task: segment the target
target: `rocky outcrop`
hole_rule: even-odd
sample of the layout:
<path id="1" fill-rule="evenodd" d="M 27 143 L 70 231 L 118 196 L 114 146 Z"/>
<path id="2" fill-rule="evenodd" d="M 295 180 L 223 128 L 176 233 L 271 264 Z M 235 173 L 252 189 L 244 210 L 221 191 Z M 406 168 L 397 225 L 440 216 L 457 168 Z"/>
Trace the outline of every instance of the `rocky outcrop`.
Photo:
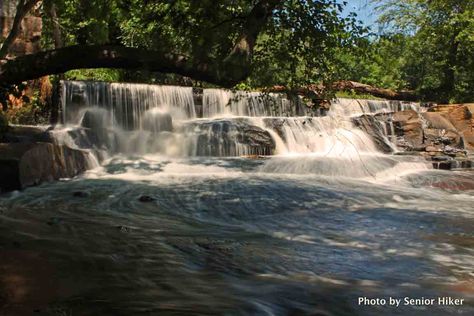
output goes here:
<path id="1" fill-rule="evenodd" d="M 353 123 L 372 137 L 379 150 L 388 153 L 393 152 L 395 148 L 406 151 L 419 151 L 424 150 L 425 146 L 424 142 L 422 122 L 417 112 L 412 110 L 406 110 L 392 113 L 380 113 L 372 115 L 362 115 L 352 119 Z"/>
<path id="2" fill-rule="evenodd" d="M 362 115 L 358 117 L 355 117 L 352 119 L 354 124 L 370 136 L 380 151 L 387 153 L 391 153 L 393 151 L 394 143 L 393 145 L 388 137 L 393 136 L 386 132 L 391 129 L 392 125 L 392 120 L 388 114 L 382 113 L 384 114 L 370 115 Z"/>
<path id="3" fill-rule="evenodd" d="M 252 124 L 247 119 L 224 119 L 208 121 L 194 122 L 184 127 L 186 135 L 194 135 L 191 145 L 192 156 L 229 156 L 252 155 L 272 155 L 275 149 L 275 142 L 268 131 Z"/>
<path id="4" fill-rule="evenodd" d="M 397 136 L 403 137 L 403 141 L 396 145 L 408 150 L 423 150 L 424 146 L 423 129 L 422 123 L 418 113 L 412 110 L 396 112 L 392 115 L 392 120 L 394 124 Z"/>
<path id="5" fill-rule="evenodd" d="M 436 114 L 439 115 L 448 121 L 462 140 L 463 146 L 466 149 L 470 151 L 474 151 L 474 103 L 467 104 L 440 105 L 430 108 L 428 114 L 432 115 Z"/>
<path id="6" fill-rule="evenodd" d="M 417 154 L 422 155 L 432 162 L 434 168 L 447 170 L 456 169 L 470 169 L 474 167 L 474 159 L 471 155 L 474 148 L 474 121 L 473 117 L 474 109 L 474 104 L 458 104 L 454 105 L 439 105 L 431 108 L 426 112 L 418 113 L 412 110 L 361 116 L 353 118 L 354 124 L 370 135 L 380 150 L 390 152 L 394 147 L 399 150 L 396 154 Z"/>
<path id="7" fill-rule="evenodd" d="M 43 142 L 53 142 L 51 135 L 47 127 L 25 126 L 9 126 L 7 130 L 3 133 L 0 133 L 0 143 L 20 143 Z"/>
<path id="8" fill-rule="evenodd" d="M 0 192 L 23 189 L 29 186 L 36 185 L 43 182 L 73 177 L 94 166 L 91 165 L 88 152 L 76 149 L 73 149 L 63 145 L 57 145 L 50 143 L 0 143 Z"/>

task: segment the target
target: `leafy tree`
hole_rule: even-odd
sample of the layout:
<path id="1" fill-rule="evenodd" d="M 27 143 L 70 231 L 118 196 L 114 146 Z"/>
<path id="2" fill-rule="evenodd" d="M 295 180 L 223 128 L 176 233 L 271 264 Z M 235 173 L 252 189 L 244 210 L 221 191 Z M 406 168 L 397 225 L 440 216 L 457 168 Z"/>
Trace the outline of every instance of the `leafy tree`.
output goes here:
<path id="1" fill-rule="evenodd" d="M 45 25 L 44 47 L 53 50 L 39 53 L 33 56 L 23 56 L 7 62 L 0 67 L 0 80 L 10 84 L 43 75 L 58 73 L 73 69 L 88 68 L 114 68 L 137 69 L 182 75 L 224 86 L 231 86 L 248 78 L 248 84 L 255 85 L 283 84 L 293 86 L 331 79 L 335 69 L 334 54 L 336 48 L 350 44 L 360 31 L 353 16 L 341 19 L 342 4 L 332 0 L 227 0 L 221 1 L 203 0 L 45 0 L 43 6 Z M 56 39 L 60 29 L 62 41 Z M 56 43 L 62 42 L 65 47 Z"/>
<path id="2" fill-rule="evenodd" d="M 382 2 L 380 8 L 382 12 L 380 22 L 386 24 L 391 32 L 404 34 L 410 38 L 405 55 L 405 61 L 400 67 L 408 86 L 416 90 L 426 99 L 437 100 L 443 102 L 457 102 L 472 101 L 474 97 L 474 0 L 405 0 L 399 1 L 387 0 Z"/>

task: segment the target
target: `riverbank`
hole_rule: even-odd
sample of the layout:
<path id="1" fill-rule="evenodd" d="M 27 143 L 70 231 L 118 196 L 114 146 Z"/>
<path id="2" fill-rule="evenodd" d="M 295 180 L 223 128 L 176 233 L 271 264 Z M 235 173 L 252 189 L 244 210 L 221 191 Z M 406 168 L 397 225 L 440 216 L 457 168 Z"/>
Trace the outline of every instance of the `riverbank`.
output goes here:
<path id="1" fill-rule="evenodd" d="M 10 126 L 7 131 L 0 135 L 0 193 L 10 191 L 23 189 L 27 187 L 65 178 L 72 178 L 95 166 L 91 161 L 90 153 L 88 151 L 70 147 L 62 144 L 58 144 L 52 136 L 50 132 L 53 127 L 15 126 Z"/>

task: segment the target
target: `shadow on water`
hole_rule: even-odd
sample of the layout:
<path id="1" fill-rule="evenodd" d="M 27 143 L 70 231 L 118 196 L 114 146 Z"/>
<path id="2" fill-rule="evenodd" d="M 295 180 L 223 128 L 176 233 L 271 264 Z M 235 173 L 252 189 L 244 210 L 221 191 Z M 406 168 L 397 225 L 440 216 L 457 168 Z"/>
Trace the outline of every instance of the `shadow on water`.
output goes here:
<path id="1" fill-rule="evenodd" d="M 44 185 L 0 198 L 1 261 L 0 266 L 0 315 L 133 315 L 176 314 L 341 315 L 422 315 L 473 314 L 473 232 L 472 195 L 446 193 L 442 190 L 422 188 L 420 177 L 413 188 L 403 188 L 345 179 L 246 173 L 262 162 L 250 162 L 250 167 L 237 160 L 217 163 L 191 163 L 184 175 L 172 162 L 155 165 L 140 164 L 132 163 L 109 164 L 102 170 L 107 176 L 88 176 L 76 180 Z M 451 296 L 468 300 L 462 307 L 376 307 L 358 306 L 357 299 L 362 296 L 387 298 Z M 212 169 L 210 174 L 192 173 L 193 165 Z M 127 181 L 113 176 L 129 174 L 133 168 L 133 175 Z M 140 196 L 149 196 L 148 202 L 140 202 Z M 225 174 L 219 174 L 220 166 L 226 170 Z M 428 173 L 427 182 L 434 182 Z M 159 176 L 166 169 L 168 174 Z"/>

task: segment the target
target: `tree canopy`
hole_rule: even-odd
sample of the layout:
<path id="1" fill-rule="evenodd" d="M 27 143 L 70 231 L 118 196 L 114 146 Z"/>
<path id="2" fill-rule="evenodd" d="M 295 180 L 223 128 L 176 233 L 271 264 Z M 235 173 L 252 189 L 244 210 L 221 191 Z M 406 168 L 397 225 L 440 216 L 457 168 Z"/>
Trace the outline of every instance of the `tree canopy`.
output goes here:
<path id="1" fill-rule="evenodd" d="M 340 79 L 350 79 L 388 88 L 397 89 L 408 89 L 415 90 L 422 99 L 441 102 L 472 102 L 474 98 L 474 0 L 375 0 L 379 5 L 378 9 L 380 13 L 379 22 L 384 28 L 381 34 L 374 34 L 360 38 L 357 42 L 356 49 L 351 52 L 341 52 L 338 56 L 341 66 L 338 70 Z"/>
<path id="2" fill-rule="evenodd" d="M 290 89 L 315 84 L 324 84 L 339 80 L 350 80 L 389 89 L 414 91 L 421 99 L 444 102 L 461 102 L 474 100 L 474 0 L 372 0 L 379 4 L 379 24 L 386 26 L 377 35 L 358 22 L 355 14 L 344 12 L 345 1 L 324 0 L 44 0 L 17 0 L 17 15 L 14 20 L 19 22 L 32 7 L 37 8 L 43 20 L 42 52 L 4 60 L 0 66 L 0 81 L 6 84 L 14 84 L 41 76 L 62 73 L 75 69 L 96 68 L 115 68 L 126 69 L 120 72 L 104 70 L 74 72 L 75 75 L 111 80 L 134 80 L 158 82 L 163 78 L 177 78 L 181 76 L 225 87 L 236 86 L 254 88 L 284 86 Z M 2 45 L 0 58 L 5 57 L 9 46 L 18 32 L 18 23 L 14 24 L 11 34 Z"/>
<path id="3" fill-rule="evenodd" d="M 333 48 L 347 45 L 360 31 L 353 16 L 345 18 L 339 17 L 344 5 L 332 0 L 226 0 L 217 2 L 210 0 L 172 0 L 168 1 L 150 0 L 47 0 L 42 3 L 44 25 L 43 46 L 46 51 L 29 56 L 21 56 L 5 63 L 0 69 L 0 80 L 12 83 L 42 75 L 58 73 L 72 69 L 106 67 L 137 69 L 178 74 L 228 87 L 244 80 L 254 73 L 261 73 L 251 78 L 251 83 L 257 85 L 286 84 L 302 84 L 328 79 Z"/>

